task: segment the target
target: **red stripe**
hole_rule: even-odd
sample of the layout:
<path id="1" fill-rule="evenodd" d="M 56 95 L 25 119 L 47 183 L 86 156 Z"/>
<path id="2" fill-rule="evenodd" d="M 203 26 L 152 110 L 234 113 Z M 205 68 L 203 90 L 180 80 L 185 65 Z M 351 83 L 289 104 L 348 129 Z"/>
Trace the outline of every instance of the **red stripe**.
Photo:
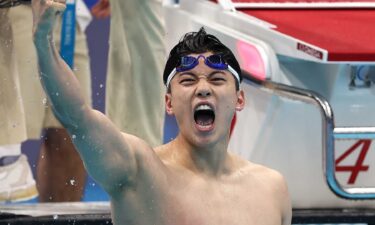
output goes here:
<path id="1" fill-rule="evenodd" d="M 328 61 L 375 61 L 375 9 L 284 9 L 246 9 L 241 11 L 266 21 L 277 26 L 276 30 L 329 51 Z"/>

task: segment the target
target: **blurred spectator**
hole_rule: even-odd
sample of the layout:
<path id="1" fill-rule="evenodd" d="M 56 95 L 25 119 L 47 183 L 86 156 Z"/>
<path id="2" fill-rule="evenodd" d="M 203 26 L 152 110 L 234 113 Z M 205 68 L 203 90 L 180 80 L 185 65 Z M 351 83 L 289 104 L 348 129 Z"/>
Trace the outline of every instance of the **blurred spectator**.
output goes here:
<path id="1" fill-rule="evenodd" d="M 153 146 L 161 145 L 163 139 L 164 109 L 164 86 L 162 80 L 163 67 L 166 57 L 164 43 L 164 26 L 162 4 L 162 0 L 145 0 L 143 1 L 133 0 L 104 0 L 99 0 L 91 11 L 94 16 L 98 18 L 104 18 L 111 14 L 109 60 L 107 73 L 106 96 L 106 114 L 121 130 L 125 130 L 129 133 L 137 136 L 145 140 Z"/>
<path id="2" fill-rule="evenodd" d="M 36 55 L 32 38 L 32 11 L 29 1 L 0 0 L 0 79 L 0 115 L 2 119 L 0 123 L 0 171 L 4 176 L 0 177 L 0 202 L 10 202 L 26 200 L 36 197 L 39 190 L 39 200 L 56 202 L 63 201 L 80 201 L 85 184 L 86 174 L 81 160 L 72 143 L 68 134 L 54 117 L 39 80 Z M 88 53 L 84 30 L 91 19 L 91 15 L 82 1 L 77 0 L 77 19 L 74 60 L 74 70 L 80 82 L 88 101 L 91 102 L 91 82 Z M 43 135 L 37 171 L 37 190 L 26 156 L 21 154 L 21 143 L 28 139 L 38 139 Z M 56 46 L 60 46 L 61 21 L 54 33 L 57 39 Z"/>

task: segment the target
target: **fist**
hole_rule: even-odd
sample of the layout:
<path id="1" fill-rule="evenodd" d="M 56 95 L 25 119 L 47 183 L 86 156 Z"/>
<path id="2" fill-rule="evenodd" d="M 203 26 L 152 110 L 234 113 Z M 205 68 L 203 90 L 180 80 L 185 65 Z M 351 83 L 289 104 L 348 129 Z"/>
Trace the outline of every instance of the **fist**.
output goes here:
<path id="1" fill-rule="evenodd" d="M 66 0 L 32 0 L 33 22 L 33 30 L 34 36 L 39 34 L 43 34 L 44 35 L 50 33 L 59 14 L 65 10 L 66 6 Z"/>

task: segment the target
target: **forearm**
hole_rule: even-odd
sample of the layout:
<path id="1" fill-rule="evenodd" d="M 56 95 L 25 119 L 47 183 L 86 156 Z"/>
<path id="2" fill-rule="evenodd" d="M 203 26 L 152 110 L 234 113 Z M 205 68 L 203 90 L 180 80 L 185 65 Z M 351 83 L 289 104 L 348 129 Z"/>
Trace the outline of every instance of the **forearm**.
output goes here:
<path id="1" fill-rule="evenodd" d="M 53 105 L 54 111 L 56 116 L 68 130 L 71 135 L 74 135 L 73 141 L 83 160 L 90 175 L 101 184 L 106 187 L 119 182 L 114 182 L 119 176 L 124 182 L 127 178 L 115 172 L 122 167 L 121 174 L 134 174 L 133 170 L 134 156 L 131 152 L 121 133 L 99 112 L 89 109 L 84 101 L 80 91 L 78 82 L 75 78 L 75 76 L 67 65 L 61 58 L 56 50 L 50 34 L 42 37 L 34 37 L 34 42 L 36 46 L 39 63 L 41 81 L 46 92 Z M 120 164 L 126 162 L 129 164 L 129 172 L 127 167 Z M 98 167 L 102 169 L 97 170 Z"/>
<path id="2" fill-rule="evenodd" d="M 85 103 L 83 95 L 81 93 L 79 83 L 74 74 L 60 56 L 55 47 L 52 34 L 44 35 L 41 32 L 34 35 L 34 45 L 35 43 L 38 58 L 40 77 L 41 81 L 46 93 L 52 104 L 53 109 L 57 118 L 67 127 L 77 127 L 79 122 L 81 121 L 85 111 L 89 106 Z"/>
<path id="3" fill-rule="evenodd" d="M 134 178 L 138 173 L 137 152 L 141 152 L 144 144 L 129 135 L 123 135 L 105 115 L 98 111 L 94 110 L 86 104 L 80 90 L 80 86 L 72 71 L 62 59 L 59 55 L 54 45 L 52 33 L 53 27 L 60 9 L 56 9 L 54 5 L 57 1 L 61 2 L 61 8 L 64 8 L 64 0 L 55 0 L 52 2 L 48 0 L 33 0 L 34 26 L 34 42 L 36 49 L 39 63 L 40 77 L 44 88 L 52 104 L 56 116 L 67 129 L 72 137 L 72 140 L 80 154 L 84 162 L 85 166 L 94 178 L 108 190 L 129 185 Z"/>

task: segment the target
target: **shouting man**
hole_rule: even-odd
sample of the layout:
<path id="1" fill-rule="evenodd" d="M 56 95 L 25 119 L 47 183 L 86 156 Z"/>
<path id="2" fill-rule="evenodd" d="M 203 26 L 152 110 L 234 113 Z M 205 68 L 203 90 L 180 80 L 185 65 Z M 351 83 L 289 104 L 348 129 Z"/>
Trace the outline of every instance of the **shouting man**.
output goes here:
<path id="1" fill-rule="evenodd" d="M 52 31 L 57 16 L 64 7 L 65 1 L 33 0 L 34 18 L 34 41 L 38 55 L 41 79 L 46 92 L 53 104 L 55 115 L 69 132 L 80 154 L 89 173 L 110 195 L 113 223 L 119 225 L 243 225 L 286 225 L 291 223 L 291 208 L 286 184 L 282 176 L 275 171 L 242 159 L 227 150 L 230 133 L 230 125 L 235 112 L 243 109 L 245 103 L 244 94 L 239 85 L 242 79 L 240 67 L 232 52 L 215 37 L 206 33 L 204 29 L 186 34 L 183 38 L 171 51 L 164 70 L 164 79 L 167 89 L 165 100 L 167 114 L 175 116 L 180 130 L 178 136 L 171 142 L 153 149 L 145 142 L 139 138 L 122 132 L 114 126 L 108 118 L 85 103 L 77 80 L 72 72 L 60 57 L 54 45 Z"/>

